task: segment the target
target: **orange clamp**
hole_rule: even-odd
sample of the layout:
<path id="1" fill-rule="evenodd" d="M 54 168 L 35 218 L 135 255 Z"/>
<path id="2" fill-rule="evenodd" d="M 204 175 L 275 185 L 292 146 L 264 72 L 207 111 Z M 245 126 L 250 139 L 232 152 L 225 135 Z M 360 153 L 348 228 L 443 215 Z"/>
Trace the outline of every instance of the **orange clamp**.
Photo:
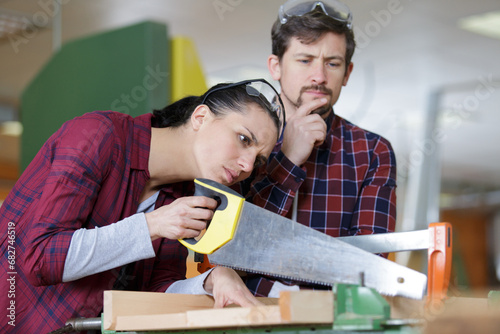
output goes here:
<path id="1" fill-rule="evenodd" d="M 450 280 L 452 259 L 452 227 L 450 223 L 440 222 L 438 223 L 431 223 L 429 226 L 429 234 L 428 263 L 428 292 L 427 305 L 433 307 L 438 307 L 447 296 L 447 292 Z"/>
<path id="2" fill-rule="evenodd" d="M 212 265 L 209 261 L 207 254 L 201 254 L 197 253 L 195 254 L 199 256 L 197 257 L 195 257 L 195 261 L 198 262 L 197 267 L 198 272 L 201 274 L 205 272 L 214 267 L 216 266 L 214 265 Z"/>

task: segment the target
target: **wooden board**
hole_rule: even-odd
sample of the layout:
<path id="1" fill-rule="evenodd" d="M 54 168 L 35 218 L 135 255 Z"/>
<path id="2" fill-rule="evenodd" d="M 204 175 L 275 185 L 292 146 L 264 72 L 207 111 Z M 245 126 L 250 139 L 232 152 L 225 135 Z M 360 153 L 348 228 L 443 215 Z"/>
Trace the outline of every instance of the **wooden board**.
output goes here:
<path id="1" fill-rule="evenodd" d="M 279 300 L 274 298 L 257 298 L 265 305 L 247 308 L 235 306 L 218 309 L 213 308 L 214 302 L 213 298 L 205 295 L 193 295 L 141 292 L 113 291 L 104 291 L 104 307 L 103 328 L 107 330 L 130 331 L 168 330 L 213 328 L 248 327 L 290 324 L 328 324 L 333 322 L 333 293 L 329 291 L 307 291 L 283 292 Z"/>
<path id="2" fill-rule="evenodd" d="M 391 311 L 391 315 L 390 315 L 392 319 L 424 319 L 426 310 L 425 307 L 425 300 L 417 300 L 403 297 L 395 296 L 382 296 L 388 303 L 390 307 Z"/>
<path id="3" fill-rule="evenodd" d="M 306 324 L 312 324 L 333 323 L 333 293 L 330 291 L 320 291 L 305 290 L 295 292 L 285 291 L 281 293 L 279 300 L 281 315 L 282 320 L 297 324 L 301 323 Z"/>
<path id="4" fill-rule="evenodd" d="M 118 316 L 114 330 L 129 331 L 169 330 L 190 329 L 238 327 L 246 327 L 272 325 L 282 324 L 279 307 L 275 305 L 267 306 L 262 306 L 246 308 L 238 307 L 233 307 L 221 309 L 212 309 L 189 311 L 182 313 L 163 314 L 134 316 Z"/>
<path id="5" fill-rule="evenodd" d="M 135 316 L 144 315 L 167 314 L 183 312 L 190 310 L 212 308 L 214 304 L 213 298 L 207 295 L 194 295 L 172 294 L 148 292 L 116 291 L 104 291 L 103 325 L 105 329 L 113 329 L 116 324 L 116 318 L 119 316 Z"/>

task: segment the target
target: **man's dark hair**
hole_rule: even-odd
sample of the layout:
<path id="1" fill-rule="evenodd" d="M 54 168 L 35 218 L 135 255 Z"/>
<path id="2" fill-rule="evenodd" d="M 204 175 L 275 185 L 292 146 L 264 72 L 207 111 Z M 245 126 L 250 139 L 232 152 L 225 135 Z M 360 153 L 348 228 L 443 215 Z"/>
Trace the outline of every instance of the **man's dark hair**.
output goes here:
<path id="1" fill-rule="evenodd" d="M 305 44 L 309 44 L 319 39 L 320 37 L 329 32 L 345 36 L 346 42 L 346 52 L 345 59 L 347 72 L 347 67 L 350 63 L 356 46 L 353 31 L 347 27 L 345 23 L 337 21 L 327 15 L 321 9 L 316 9 L 301 16 L 291 16 L 285 24 L 281 24 L 278 17 L 271 30 L 272 46 L 272 53 L 277 56 L 280 61 L 288 48 L 292 37 L 295 37 Z"/>

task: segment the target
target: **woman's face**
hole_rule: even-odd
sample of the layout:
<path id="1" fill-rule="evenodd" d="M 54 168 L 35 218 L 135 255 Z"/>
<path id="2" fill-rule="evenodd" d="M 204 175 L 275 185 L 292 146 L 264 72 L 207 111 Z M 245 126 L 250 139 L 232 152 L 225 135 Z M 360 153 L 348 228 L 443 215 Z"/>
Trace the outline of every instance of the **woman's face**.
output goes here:
<path id="1" fill-rule="evenodd" d="M 254 166 L 265 163 L 276 143 L 277 129 L 269 114 L 256 104 L 247 104 L 243 112 L 229 112 L 224 115 L 216 117 L 206 105 L 198 106 L 193 115 L 198 126 L 194 147 L 195 159 L 200 176 L 229 186 L 250 176 Z M 201 114 L 205 115 L 201 118 L 196 118 Z"/>

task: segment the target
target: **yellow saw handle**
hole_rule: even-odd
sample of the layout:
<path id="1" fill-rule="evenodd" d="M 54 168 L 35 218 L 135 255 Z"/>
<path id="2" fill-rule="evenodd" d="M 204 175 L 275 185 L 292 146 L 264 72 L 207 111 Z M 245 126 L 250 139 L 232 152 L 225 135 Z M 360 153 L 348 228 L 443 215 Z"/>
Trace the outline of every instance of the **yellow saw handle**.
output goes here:
<path id="1" fill-rule="evenodd" d="M 211 254 L 232 239 L 237 225 L 244 200 L 242 196 L 228 187 L 211 180 L 205 179 L 195 179 L 195 195 L 210 197 L 215 199 L 220 203 L 216 209 L 213 217 L 201 239 L 197 240 L 195 238 L 179 239 L 179 242 L 189 249 L 201 254 Z"/>

